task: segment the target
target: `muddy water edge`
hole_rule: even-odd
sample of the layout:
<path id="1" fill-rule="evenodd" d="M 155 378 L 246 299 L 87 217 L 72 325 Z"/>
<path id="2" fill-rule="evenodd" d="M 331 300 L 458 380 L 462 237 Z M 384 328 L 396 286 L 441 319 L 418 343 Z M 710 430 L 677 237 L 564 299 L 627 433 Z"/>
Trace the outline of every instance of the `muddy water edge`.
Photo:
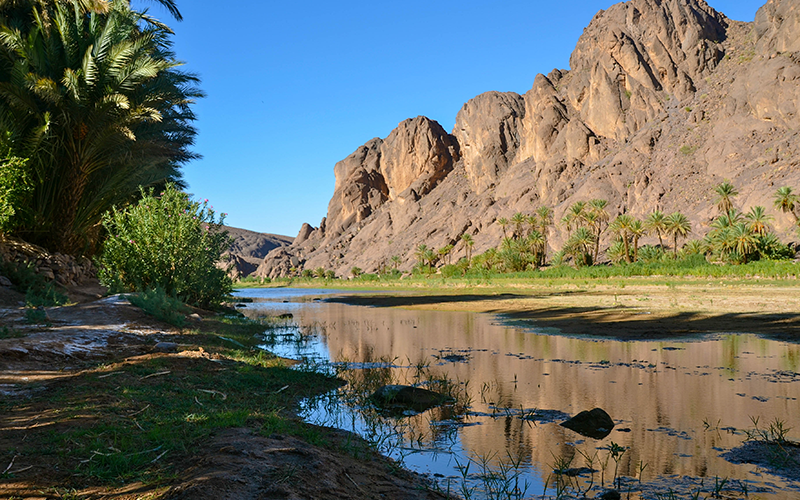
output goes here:
<path id="1" fill-rule="evenodd" d="M 350 383 L 335 394 L 305 404 L 305 419 L 358 432 L 413 470 L 435 478 L 441 489 L 472 498 L 510 498 L 590 496 L 613 486 L 632 498 L 703 498 L 719 493 L 731 498 L 800 499 L 800 483 L 775 470 L 727 460 L 724 454 L 741 446 L 750 430 L 777 422 L 792 428 L 800 407 L 800 345 L 773 340 L 755 334 L 716 334 L 654 341 L 629 341 L 568 335 L 488 314 L 365 307 L 325 301 L 332 292 L 319 290 L 247 289 L 236 294 L 254 299 L 243 310 L 248 316 L 292 315 L 286 326 L 265 334 L 265 347 L 283 356 L 303 360 L 306 366 L 332 371 Z M 374 408 L 366 397 L 382 384 L 415 384 L 452 394 L 456 403 L 414 415 L 389 415 Z M 596 407 L 606 410 L 616 423 L 612 432 L 601 440 L 584 437 L 559 425 L 568 417 Z"/>

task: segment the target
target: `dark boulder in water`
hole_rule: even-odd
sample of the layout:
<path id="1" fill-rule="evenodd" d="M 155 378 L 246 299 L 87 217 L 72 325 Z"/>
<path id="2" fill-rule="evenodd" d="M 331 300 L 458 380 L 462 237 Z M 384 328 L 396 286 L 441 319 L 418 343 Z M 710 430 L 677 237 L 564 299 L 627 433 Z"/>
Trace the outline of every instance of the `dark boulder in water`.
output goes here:
<path id="1" fill-rule="evenodd" d="M 454 401 L 450 397 L 439 393 L 417 387 L 401 385 L 387 385 L 378 389 L 371 397 L 372 401 L 380 408 L 394 412 L 402 413 L 410 411 L 419 413 L 439 405 Z"/>
<path id="2" fill-rule="evenodd" d="M 566 421 L 560 424 L 562 426 L 572 430 L 584 436 L 596 439 L 602 439 L 609 435 L 615 425 L 608 413 L 599 408 L 595 408 L 589 411 L 583 411 Z"/>

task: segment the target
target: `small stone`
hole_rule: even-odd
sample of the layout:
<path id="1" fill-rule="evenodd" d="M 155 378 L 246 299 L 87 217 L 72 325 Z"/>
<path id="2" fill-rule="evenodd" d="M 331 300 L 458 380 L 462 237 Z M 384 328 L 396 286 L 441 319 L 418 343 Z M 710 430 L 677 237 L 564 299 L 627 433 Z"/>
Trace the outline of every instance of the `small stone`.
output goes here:
<path id="1" fill-rule="evenodd" d="M 7 277 L 0 275 L 0 276 L 0 286 L 6 287 L 10 287 L 14 285 L 12 283 Z"/>
<path id="2" fill-rule="evenodd" d="M 620 492 L 612 489 L 613 490 L 606 490 L 599 494 L 596 498 L 600 500 L 620 500 L 621 496 Z"/>
<path id="3" fill-rule="evenodd" d="M 193 320 L 196 321 L 202 321 L 202 317 L 197 313 L 193 313 L 188 316 L 188 317 Z"/>
<path id="4" fill-rule="evenodd" d="M 155 352 L 172 353 L 178 351 L 178 344 L 171 342 L 159 342 L 154 346 L 153 351 Z"/>
<path id="5" fill-rule="evenodd" d="M 609 435 L 615 424 L 609 415 L 603 410 L 599 408 L 595 408 L 589 411 L 583 411 L 566 421 L 560 424 L 562 426 L 572 430 L 584 436 L 596 439 L 602 439 Z"/>

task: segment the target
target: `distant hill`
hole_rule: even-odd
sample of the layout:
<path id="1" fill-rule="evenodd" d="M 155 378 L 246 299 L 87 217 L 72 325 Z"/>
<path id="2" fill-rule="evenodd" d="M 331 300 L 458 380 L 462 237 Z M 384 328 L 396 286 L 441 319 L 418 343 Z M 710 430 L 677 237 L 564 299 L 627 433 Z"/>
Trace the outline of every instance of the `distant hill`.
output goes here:
<path id="1" fill-rule="evenodd" d="M 345 277 L 353 266 L 372 273 L 397 257 L 399 270 L 408 271 L 416 261 L 414 250 L 421 243 L 435 249 L 454 244 L 453 262 L 467 253 L 460 239 L 465 232 L 473 237 L 475 255 L 497 246 L 505 234 L 497 221 L 519 212 L 530 215 L 539 206 L 551 207 L 558 222 L 574 202 L 605 198 L 611 217 L 624 212 L 641 219 L 654 210 L 683 212 L 692 222 L 691 238 L 703 238 L 717 213 L 712 189 L 726 179 L 740 191 L 734 205 L 741 210 L 761 204 L 774 216 L 773 229 L 783 239 L 794 237 L 795 221 L 790 215 L 773 209 L 773 193 L 782 185 L 800 189 L 800 0 L 769 0 L 749 23 L 731 20 L 701 0 L 630 0 L 598 12 L 579 39 L 570 59 L 570 68 L 536 76 L 528 93 L 486 92 L 465 103 L 450 134 L 435 121 L 422 117 L 405 120 L 385 139 L 372 139 L 334 166 L 336 184 L 327 215 L 316 228 L 304 225 L 293 244 L 270 252 L 256 274 L 273 277 L 296 270 L 323 268 Z M 562 246 L 570 231 L 562 227 L 551 230 L 547 240 L 552 252 Z M 614 238 L 608 231 L 600 243 L 606 249 Z M 641 243 L 658 244 L 654 235 Z"/>
<path id="2" fill-rule="evenodd" d="M 261 233 L 235 227 L 225 226 L 225 229 L 233 240 L 228 254 L 232 256 L 236 270 L 239 276 L 247 276 L 255 271 L 268 253 L 276 248 L 291 245 L 295 238 L 286 236 L 266 233 Z"/>

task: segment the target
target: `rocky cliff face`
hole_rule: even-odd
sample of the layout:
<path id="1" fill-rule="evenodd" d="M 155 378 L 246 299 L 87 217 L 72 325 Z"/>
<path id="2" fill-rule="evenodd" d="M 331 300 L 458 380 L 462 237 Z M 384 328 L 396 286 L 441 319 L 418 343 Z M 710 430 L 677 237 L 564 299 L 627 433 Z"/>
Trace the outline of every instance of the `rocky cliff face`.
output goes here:
<path id="1" fill-rule="evenodd" d="M 226 253 L 229 259 L 222 265 L 227 266 L 232 264 L 231 275 L 236 278 L 249 275 L 255 272 L 266 256 L 274 249 L 290 245 L 294 242 L 291 237 L 262 233 L 227 226 L 223 228 L 232 240 L 230 248 Z"/>
<path id="2" fill-rule="evenodd" d="M 712 187 L 727 179 L 740 189 L 739 206 L 770 205 L 773 191 L 782 184 L 800 187 L 800 0 L 771 0 L 759 10 L 753 24 L 729 20 L 701 0 L 630 0 L 598 13 L 578 41 L 570 60 L 571 69 L 537 76 L 527 94 L 488 92 L 468 101 L 458 113 L 452 135 L 424 116 L 404 121 L 385 140 L 373 139 L 335 166 L 336 186 L 327 215 L 318 228 L 304 227 L 293 245 L 271 252 L 257 270 L 260 275 L 277 277 L 292 268 L 331 268 L 343 277 L 354 265 L 371 272 L 397 254 L 406 270 L 414 263 L 413 248 L 422 243 L 435 247 L 458 243 L 461 233 L 473 234 L 476 253 L 497 245 L 502 233 L 495 220 L 517 212 L 530 213 L 538 205 L 554 206 L 557 218 L 575 201 L 596 198 L 609 199 L 611 213 L 627 212 L 640 217 L 657 208 L 666 211 L 681 210 L 693 219 L 695 238 L 704 235 L 714 212 L 711 200 Z M 791 217 L 776 213 L 775 227 L 788 235 Z M 562 243 L 556 230 L 549 240 L 556 247 Z M 464 252 L 457 244 L 457 256 Z"/>

